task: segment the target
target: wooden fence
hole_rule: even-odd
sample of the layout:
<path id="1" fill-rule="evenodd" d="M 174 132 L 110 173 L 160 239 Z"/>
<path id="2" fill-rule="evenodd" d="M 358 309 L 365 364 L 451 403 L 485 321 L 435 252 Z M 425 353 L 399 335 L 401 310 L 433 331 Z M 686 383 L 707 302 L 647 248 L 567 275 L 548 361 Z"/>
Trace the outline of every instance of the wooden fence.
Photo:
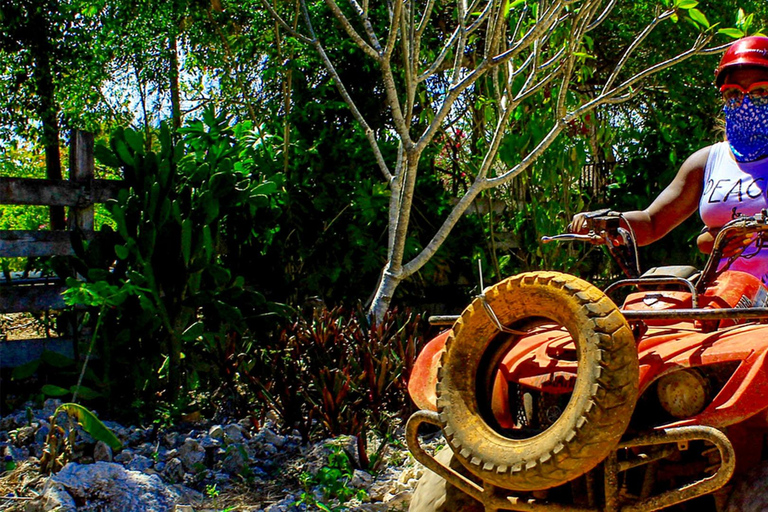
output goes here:
<path id="1" fill-rule="evenodd" d="M 0 177 L 0 205 L 38 205 L 69 208 L 68 230 L 0 231 L 0 257 L 30 257 L 74 254 L 71 242 L 73 232 L 78 231 L 86 238 L 94 238 L 94 205 L 115 197 L 123 182 L 115 180 L 98 180 L 94 178 L 94 134 L 73 130 L 70 141 L 69 180 L 54 180 Z M 15 279 L 4 275 L 0 283 L 0 313 L 35 312 L 66 308 L 61 296 L 66 287 L 60 279 L 45 277 Z M 0 341 L 0 367 L 14 367 L 39 357 L 43 350 L 52 350 L 69 355 L 73 353 L 72 340 L 36 340 Z"/>

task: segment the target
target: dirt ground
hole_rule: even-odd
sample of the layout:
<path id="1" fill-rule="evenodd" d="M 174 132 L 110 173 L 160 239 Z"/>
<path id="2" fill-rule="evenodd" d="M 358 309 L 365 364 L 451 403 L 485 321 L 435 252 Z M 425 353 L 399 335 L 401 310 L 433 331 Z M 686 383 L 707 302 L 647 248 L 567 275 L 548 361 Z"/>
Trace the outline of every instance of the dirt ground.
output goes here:
<path id="1" fill-rule="evenodd" d="M 29 313 L 12 313 L 0 315 L 0 341 L 10 340 L 33 339 L 51 337 L 58 337 L 52 327 L 46 330 L 46 323 L 52 326 L 53 322 L 53 318 L 40 315 L 33 315 Z"/>

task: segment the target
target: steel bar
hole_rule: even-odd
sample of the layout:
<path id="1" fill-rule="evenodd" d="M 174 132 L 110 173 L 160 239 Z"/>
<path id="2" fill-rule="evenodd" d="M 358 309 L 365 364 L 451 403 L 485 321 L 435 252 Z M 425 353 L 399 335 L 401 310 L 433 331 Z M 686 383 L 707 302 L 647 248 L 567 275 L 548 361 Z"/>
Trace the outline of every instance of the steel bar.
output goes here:
<path id="1" fill-rule="evenodd" d="M 722 487 L 729 481 L 735 469 L 735 453 L 733 447 L 727 437 L 720 431 L 712 427 L 704 426 L 686 426 L 667 429 L 640 436 L 636 438 L 620 443 L 619 448 L 631 448 L 695 440 L 702 440 L 711 443 L 718 449 L 721 459 L 721 465 L 715 474 L 679 488 L 670 490 L 654 496 L 621 507 L 620 512 L 642 512 L 660 509 L 710 493 Z"/>
<path id="2" fill-rule="evenodd" d="M 439 326 L 452 326 L 459 317 L 460 319 L 460 315 L 435 315 L 428 318 L 430 325 Z"/>
<path id="3" fill-rule="evenodd" d="M 676 427 L 639 436 L 619 444 L 618 449 L 634 448 L 697 440 L 703 440 L 715 446 L 720 453 L 721 465 L 715 474 L 675 489 L 622 506 L 618 502 L 618 473 L 632 466 L 617 463 L 615 451 L 604 462 L 606 500 L 604 509 L 559 504 L 531 498 L 511 495 L 511 491 L 485 484 L 485 489 L 452 469 L 443 465 L 422 448 L 418 439 L 418 428 L 423 423 L 441 426 L 437 412 L 421 410 L 412 415 L 406 426 L 406 442 L 411 452 L 418 461 L 462 491 L 483 503 L 487 510 L 502 509 L 526 512 L 546 511 L 551 512 L 645 512 L 663 508 L 713 492 L 727 483 L 733 474 L 735 467 L 735 454 L 731 443 L 723 433 L 713 427 L 701 426 Z"/>
<path id="4" fill-rule="evenodd" d="M 416 459 L 426 467 L 445 479 L 467 494 L 481 501 L 484 493 L 484 489 L 462 475 L 452 469 L 441 464 L 425 450 L 421 446 L 418 439 L 418 429 L 421 424 L 426 423 L 443 428 L 437 412 L 423 410 L 419 410 L 412 415 L 407 422 L 406 427 L 406 442 L 410 451 Z"/>
<path id="5" fill-rule="evenodd" d="M 768 308 L 748 308 L 694 309 L 673 309 L 656 311 L 620 310 L 624 317 L 629 321 L 638 321 L 659 319 L 688 321 L 701 320 L 720 320 L 724 319 L 745 320 L 768 319 Z M 429 316 L 429 324 L 439 326 L 450 326 L 458 319 L 460 315 Z"/>
<path id="6" fill-rule="evenodd" d="M 604 483 L 605 503 L 604 512 L 618 512 L 618 472 L 617 455 L 615 451 L 612 451 L 606 458 L 603 463 L 604 473 Z"/>
<path id="7" fill-rule="evenodd" d="M 621 312 L 628 321 L 637 320 L 650 320 L 655 319 L 678 320 L 720 320 L 724 319 L 745 320 L 768 318 L 768 308 L 724 308 L 720 309 L 674 309 L 659 311 L 633 311 L 621 310 Z"/>
<path id="8" fill-rule="evenodd" d="M 418 438 L 418 429 L 422 422 L 442 427 L 438 413 L 432 411 L 420 410 L 413 414 L 409 419 L 406 425 L 406 442 L 415 459 L 462 491 L 483 503 L 487 510 L 496 510 L 500 509 L 524 512 L 601 512 L 596 508 L 587 508 L 549 502 L 533 498 L 510 495 L 513 491 L 485 484 L 486 488 L 482 487 L 450 468 L 443 465 L 421 447 Z"/>
<path id="9" fill-rule="evenodd" d="M 671 455 L 675 450 L 671 448 L 661 450 L 657 453 L 651 455 L 643 456 L 644 454 L 629 460 L 618 462 L 618 471 L 621 472 L 661 460 Z"/>

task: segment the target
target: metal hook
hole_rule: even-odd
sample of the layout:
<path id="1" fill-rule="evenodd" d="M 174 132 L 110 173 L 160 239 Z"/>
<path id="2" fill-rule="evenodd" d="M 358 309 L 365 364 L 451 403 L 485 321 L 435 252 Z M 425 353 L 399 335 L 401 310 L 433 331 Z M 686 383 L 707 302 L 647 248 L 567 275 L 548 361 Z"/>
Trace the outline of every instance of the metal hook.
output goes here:
<path id="1" fill-rule="evenodd" d="M 508 328 L 502 325 L 495 312 L 486 298 L 483 284 L 482 263 L 480 259 L 478 259 L 478 264 L 480 287 L 481 292 L 477 297 L 481 302 L 483 308 L 493 324 L 501 332 L 516 335 L 525 335 L 529 333 L 523 331 L 519 331 Z"/>

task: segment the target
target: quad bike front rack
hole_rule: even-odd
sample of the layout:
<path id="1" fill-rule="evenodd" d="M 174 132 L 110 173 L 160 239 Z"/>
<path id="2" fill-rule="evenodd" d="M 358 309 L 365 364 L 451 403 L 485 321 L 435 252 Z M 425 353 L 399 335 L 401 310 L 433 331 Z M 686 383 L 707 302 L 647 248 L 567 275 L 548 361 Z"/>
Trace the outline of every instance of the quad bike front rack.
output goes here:
<path id="1" fill-rule="evenodd" d="M 730 308 L 710 309 L 698 308 L 674 309 L 655 311 L 619 310 L 629 323 L 647 320 L 669 320 L 694 321 L 731 319 L 736 320 L 755 320 L 768 319 L 768 307 L 758 308 Z M 428 318 L 430 325 L 439 326 L 451 326 L 461 317 L 458 315 L 435 315 Z"/>
<path id="2" fill-rule="evenodd" d="M 512 491 L 484 482 L 480 485 L 438 461 L 419 444 L 418 431 L 422 423 L 442 427 L 438 413 L 421 409 L 411 416 L 406 425 L 406 442 L 411 452 L 418 461 L 456 487 L 482 503 L 486 512 L 496 512 L 500 510 L 508 510 L 528 512 L 644 512 L 656 510 L 714 492 L 725 485 L 735 471 L 735 455 L 733 447 L 725 435 L 716 428 L 705 426 L 674 427 L 643 434 L 622 442 L 603 462 L 605 496 L 603 506 L 578 506 L 553 502 L 528 496 L 516 495 Z M 704 441 L 713 445 L 719 453 L 719 466 L 712 475 L 656 495 L 644 497 L 630 503 L 625 503 L 620 499 L 619 474 L 630 469 L 653 463 L 669 455 L 669 451 L 662 450 L 655 456 L 639 455 L 619 461 L 617 455 L 621 449 L 633 454 L 633 449 L 674 444 L 685 446 L 692 441 Z"/>

